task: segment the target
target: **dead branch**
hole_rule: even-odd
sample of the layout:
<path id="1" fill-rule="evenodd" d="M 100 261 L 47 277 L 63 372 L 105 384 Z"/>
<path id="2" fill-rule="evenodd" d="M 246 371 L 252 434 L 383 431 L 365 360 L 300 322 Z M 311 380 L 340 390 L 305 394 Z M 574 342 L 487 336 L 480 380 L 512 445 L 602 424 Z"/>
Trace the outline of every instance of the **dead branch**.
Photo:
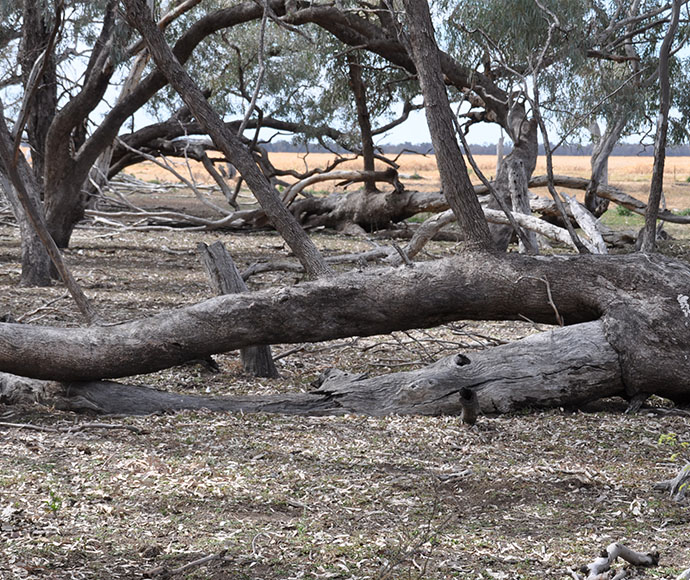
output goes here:
<path id="1" fill-rule="evenodd" d="M 654 489 L 669 491 L 669 495 L 672 500 L 676 502 L 682 502 L 686 497 L 690 483 L 690 463 L 687 463 L 680 471 L 675 478 L 654 484 Z"/>
<path id="2" fill-rule="evenodd" d="M 283 194 L 282 199 L 286 205 L 290 205 L 294 200 L 305 188 L 318 182 L 338 180 L 343 180 L 349 183 L 363 181 L 370 179 L 374 179 L 378 181 L 384 181 L 393 184 L 396 190 L 401 190 L 402 186 L 398 180 L 398 176 L 395 170 L 390 169 L 385 171 L 375 171 L 341 170 L 315 174 L 301 180 L 287 188 Z"/>
<path id="3" fill-rule="evenodd" d="M 59 296 L 46 302 L 42 305 L 38 307 L 31 311 L 25 313 L 17 318 L 16 322 L 22 322 L 28 318 L 45 310 L 49 309 L 52 305 L 61 300 L 68 297 L 70 293 L 66 292 Z"/>
<path id="4" fill-rule="evenodd" d="M 121 429 L 128 430 L 137 434 L 143 434 L 146 432 L 141 429 L 132 425 L 100 423 L 84 423 L 67 426 L 54 427 L 44 426 L 27 423 L 0 422 L 0 427 L 6 428 L 23 429 L 43 432 L 66 433 L 73 433 L 93 429 L 109 429 L 107 430 Z"/>
<path id="5" fill-rule="evenodd" d="M 204 565 L 217 560 L 222 560 L 228 550 L 223 550 L 216 554 L 208 555 L 188 563 L 180 567 L 171 570 L 164 566 L 157 567 L 143 573 L 143 578 L 169 578 L 187 571 L 192 568 Z"/>
<path id="6" fill-rule="evenodd" d="M 589 240 L 583 238 L 583 242 L 587 247 L 591 253 L 608 254 L 606 244 L 601 233 L 601 227 L 595 217 L 582 205 L 577 200 L 574 196 L 570 196 L 563 194 L 571 213 L 575 218 L 584 233 L 588 236 Z"/>
<path id="7" fill-rule="evenodd" d="M 607 199 L 632 211 L 640 215 L 644 216 L 646 211 L 647 204 L 633 197 L 610 185 L 599 185 L 597 191 L 597 196 Z M 558 175 L 553 175 L 553 181 L 554 185 L 574 189 L 586 190 L 590 181 L 589 179 Z M 674 223 L 690 224 L 690 216 L 683 216 L 674 214 L 670 211 L 666 210 L 659 210 L 658 219 Z M 531 179 L 529 183 L 529 187 L 543 187 L 547 185 L 548 180 L 548 176 L 536 176 Z"/>
<path id="8" fill-rule="evenodd" d="M 614 542 L 607 547 L 593 563 L 582 567 L 580 571 L 588 576 L 582 576 L 571 570 L 571 574 L 578 580 L 605 580 L 618 578 L 622 578 L 619 573 L 611 577 L 611 567 L 619 557 L 634 566 L 638 566 L 649 567 L 658 565 L 660 555 L 658 551 L 654 551 L 646 553 L 637 552 L 618 542 Z"/>
<path id="9" fill-rule="evenodd" d="M 126 143 L 121 139 L 117 139 L 118 144 L 128 150 L 133 152 L 163 169 L 169 172 L 173 175 L 188 187 L 202 204 L 218 212 L 219 214 L 227 216 L 234 213 L 225 209 L 207 199 L 199 189 L 198 185 L 194 179 L 188 179 L 180 173 L 163 157 L 163 163 L 155 157 L 132 147 Z M 185 156 L 190 176 L 193 175 L 189 167 L 187 157 Z"/>

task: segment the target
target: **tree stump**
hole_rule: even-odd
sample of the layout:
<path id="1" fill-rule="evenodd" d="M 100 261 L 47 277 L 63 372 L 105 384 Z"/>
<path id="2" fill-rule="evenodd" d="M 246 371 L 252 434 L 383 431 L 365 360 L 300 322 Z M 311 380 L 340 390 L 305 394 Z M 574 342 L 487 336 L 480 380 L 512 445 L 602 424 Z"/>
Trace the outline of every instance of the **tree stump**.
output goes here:
<path id="1" fill-rule="evenodd" d="M 209 277 L 212 288 L 220 295 L 247 292 L 248 290 L 234 262 L 222 242 L 218 241 L 209 246 L 202 242 L 197 247 L 200 259 Z M 273 360 L 270 346 L 265 345 L 243 347 L 240 351 L 242 364 L 245 371 L 259 377 L 276 378 L 280 376 Z"/>

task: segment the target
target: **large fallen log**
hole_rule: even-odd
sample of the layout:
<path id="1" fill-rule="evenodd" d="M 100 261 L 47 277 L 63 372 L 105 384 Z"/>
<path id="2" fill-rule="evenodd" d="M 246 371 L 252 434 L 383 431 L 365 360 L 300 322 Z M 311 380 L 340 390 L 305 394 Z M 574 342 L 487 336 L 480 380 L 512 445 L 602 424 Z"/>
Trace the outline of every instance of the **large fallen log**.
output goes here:
<path id="1" fill-rule="evenodd" d="M 117 414 L 146 414 L 180 410 L 205 408 L 216 411 L 269 412 L 303 415 L 350 414 L 383 415 L 393 414 L 460 415 L 465 405 L 463 394 L 466 389 L 476 392 L 480 410 L 484 413 L 504 413 L 527 407 L 573 406 L 608 396 L 626 395 L 616 354 L 605 338 L 602 321 L 595 321 L 540 333 L 510 344 L 475 353 L 449 356 L 419 370 L 372 377 L 333 370 L 324 373 L 316 389 L 306 393 L 216 398 L 172 393 L 149 388 L 104 381 L 69 383 L 36 380 L 0 373 L 0 397 L 5 401 L 15 403 L 39 402 L 65 410 Z"/>
<path id="2" fill-rule="evenodd" d="M 517 342 L 517 356 L 511 359 L 500 353 L 488 365 L 496 367 L 499 360 L 507 360 L 518 374 L 524 371 L 523 361 L 562 359 L 571 372 L 560 374 L 565 380 L 553 382 L 552 372 L 539 372 L 531 379 L 535 386 L 529 396 L 531 404 L 553 404 L 549 384 L 582 402 L 581 369 L 595 365 L 568 353 L 590 348 L 596 361 L 611 349 L 615 356 L 606 358 L 606 377 L 599 379 L 591 395 L 594 399 L 612 392 L 632 398 L 656 393 L 682 404 L 690 402 L 690 310 L 687 293 L 690 286 L 690 265 L 656 255 L 578 256 L 533 257 L 475 252 L 410 267 L 371 269 L 287 287 L 242 295 L 222 296 L 152 317 L 109 326 L 82 328 L 60 328 L 0 323 L 0 371 L 36 378 L 73 382 L 84 382 L 144 373 L 253 344 L 312 342 L 357 335 L 371 335 L 465 319 L 493 320 L 528 318 L 536 322 L 569 325 L 597 321 L 603 337 L 589 338 L 579 347 L 577 325 L 569 342 L 557 343 L 558 333 L 544 335 L 544 344 L 553 354 L 533 359 L 534 342 Z M 321 390 L 330 388 L 326 381 Z"/>
<path id="3" fill-rule="evenodd" d="M 619 189 L 613 186 L 600 184 L 597 189 L 597 196 L 607 199 L 632 211 L 640 215 L 644 216 L 647 208 L 647 204 L 625 193 Z M 554 185 L 571 189 L 586 190 L 590 182 L 589 179 L 558 175 L 554 175 Z M 678 215 L 668 210 L 660 210 L 658 217 L 659 220 L 683 224 L 690 224 L 690 216 L 684 215 Z M 547 176 L 535 176 L 529 180 L 529 187 L 543 187 L 547 185 L 548 180 Z M 541 211 L 545 211 L 545 206 L 541 205 L 536 209 Z M 555 215 L 555 211 L 551 212 Z"/>

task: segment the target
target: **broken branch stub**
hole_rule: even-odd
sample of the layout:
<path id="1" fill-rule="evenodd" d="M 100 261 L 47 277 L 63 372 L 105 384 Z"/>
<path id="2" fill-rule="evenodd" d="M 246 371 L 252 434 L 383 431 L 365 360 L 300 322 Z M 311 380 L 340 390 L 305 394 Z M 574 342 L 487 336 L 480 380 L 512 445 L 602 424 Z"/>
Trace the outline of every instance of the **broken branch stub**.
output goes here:
<path id="1" fill-rule="evenodd" d="M 218 241 L 208 247 L 205 243 L 198 244 L 197 249 L 202 263 L 209 277 L 211 284 L 218 295 L 241 293 L 249 291 L 233 260 L 222 242 Z M 240 349 L 241 360 L 245 371 L 257 377 L 276 378 L 280 376 L 272 357 L 270 345 L 250 345 Z"/>

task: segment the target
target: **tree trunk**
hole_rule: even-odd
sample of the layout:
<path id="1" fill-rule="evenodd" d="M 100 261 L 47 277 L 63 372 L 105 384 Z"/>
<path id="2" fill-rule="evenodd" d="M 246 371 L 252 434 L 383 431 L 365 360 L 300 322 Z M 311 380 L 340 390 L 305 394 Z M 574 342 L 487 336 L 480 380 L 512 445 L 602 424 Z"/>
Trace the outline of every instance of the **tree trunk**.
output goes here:
<path id="1" fill-rule="evenodd" d="M 373 377 L 334 370 L 324 372 L 314 391 L 293 394 L 213 398 L 169 393 L 153 389 L 110 382 L 59 383 L 29 379 L 0 373 L 0 398 L 13 403 L 39 402 L 72 411 L 92 411 L 111 414 L 148 414 L 175 410 L 206 408 L 219 411 L 270 412 L 305 415 L 346 414 L 387 415 L 391 414 L 462 415 L 468 406 L 467 401 L 476 399 L 479 413 L 506 413 L 529 407 L 577 406 L 600 398 L 626 394 L 616 353 L 606 339 L 603 322 L 595 321 L 537 334 L 514 343 L 467 355 L 460 354 L 446 357 L 420 370 Z M 465 421 L 471 424 L 476 417 L 466 416 Z"/>
<path id="2" fill-rule="evenodd" d="M 531 215 L 530 201 L 529 194 L 527 176 L 523 163 L 518 158 L 510 161 L 508 171 L 509 187 L 510 191 L 511 205 L 515 213 L 527 215 Z M 527 239 L 526 241 L 519 240 L 519 250 L 521 253 L 527 251 L 528 247 L 533 248 L 532 253 L 536 253 L 538 246 L 537 238 L 535 233 L 529 230 L 525 232 Z"/>
<path id="3" fill-rule="evenodd" d="M 113 326 L 78 329 L 0 323 L 0 371 L 36 378 L 70 381 L 86 381 L 151 372 L 190 360 L 255 344 L 313 342 L 349 336 L 365 336 L 465 319 L 526 319 L 551 324 L 561 320 L 567 325 L 600 319 L 606 339 L 616 353 L 626 395 L 655 394 L 683 403 L 690 402 L 690 360 L 686 353 L 690 338 L 690 309 L 686 293 L 690 283 L 690 265 L 657 256 L 626 255 L 604 256 L 561 256 L 534 258 L 513 254 L 502 256 L 470 252 L 452 258 L 395 269 L 372 269 L 300 284 L 294 287 L 214 298 L 196 305 Z"/>
<path id="4" fill-rule="evenodd" d="M 212 286 L 218 295 L 233 294 L 248 291 L 247 287 L 232 259 L 222 242 L 216 242 L 209 247 L 204 243 L 200 243 L 197 247 L 198 253 L 211 282 Z M 240 350 L 241 358 L 244 370 L 258 377 L 278 378 L 279 374 L 272 357 L 270 346 L 266 345 L 247 346 Z"/>
<path id="5" fill-rule="evenodd" d="M 402 0 L 405 8 L 412 57 L 415 64 L 425 103 L 425 111 L 445 196 L 457 219 L 458 224 L 465 235 L 468 247 L 475 249 L 493 250 L 493 245 L 489 228 L 471 182 L 456 138 L 454 121 L 442 75 L 439 51 L 434 38 L 434 29 L 426 0 Z"/>
<path id="6" fill-rule="evenodd" d="M 64 173 L 59 180 L 48 180 L 45 184 L 45 204 L 46 224 L 51 235 L 58 247 L 63 249 L 68 248 L 71 237 L 75 227 L 84 217 L 88 199 L 88 195 L 82 186 L 82 182 L 74 179 L 78 176 L 72 173 Z M 65 168 L 75 166 L 70 159 Z"/>
<path id="7" fill-rule="evenodd" d="M 155 24 L 145 2 L 141 0 L 125 0 L 126 12 L 129 22 L 140 31 L 158 68 L 162 71 L 220 150 L 238 170 L 265 211 L 270 221 L 296 255 L 309 275 L 313 277 L 332 274 L 330 269 L 319 252 L 292 215 L 282 203 L 277 192 L 260 171 L 256 164 L 237 136 L 228 130 L 222 120 L 209 104 L 203 94 L 173 55 L 162 33 Z"/>
<path id="8" fill-rule="evenodd" d="M 4 191 L 12 209 L 13 214 L 18 224 L 21 241 L 21 274 L 20 285 L 30 287 L 43 287 L 52 285 L 51 268 L 51 262 L 48 254 L 34 228 L 28 219 L 14 188 L 7 177 L 0 175 L 0 188 Z M 36 199 L 37 194 L 32 200 L 36 207 L 40 207 L 40 199 Z"/>
<path id="9" fill-rule="evenodd" d="M 35 175 L 23 155 L 19 152 L 15 165 L 10 158 L 6 160 L 10 165 L 5 164 L 0 161 L 0 186 L 5 193 L 19 227 L 21 242 L 21 259 L 22 267 L 20 284 L 24 286 L 49 286 L 52 282 L 50 257 L 22 203 L 12 178 L 13 172 L 15 179 L 21 180 L 30 203 L 40 212 L 41 208 L 40 191 Z M 0 121 L 1 140 L 0 149 L 8 151 L 8 156 L 11 156 L 12 139 L 3 117 Z M 0 102 L 0 116 L 4 113 Z"/>
<path id="10" fill-rule="evenodd" d="M 671 102 L 670 89 L 669 68 L 670 52 L 678 25 L 681 4 L 681 0 L 674 0 L 672 4 L 672 15 L 670 24 L 661 46 L 659 56 L 658 73 L 660 88 L 660 102 L 654 146 L 654 160 L 651 185 L 642 237 L 641 250 L 646 253 L 654 251 L 656 246 L 656 228 L 659 208 L 663 187 L 663 176 L 665 161 L 669 111 Z"/>
<path id="11" fill-rule="evenodd" d="M 591 167 L 590 181 L 585 193 L 585 207 L 596 217 L 600 217 L 609 208 L 609 199 L 598 197 L 597 192 L 600 185 L 608 186 L 608 164 L 609 158 L 628 120 L 623 115 L 619 115 L 609 122 L 602 137 L 597 122 L 593 123 L 590 129 L 594 142 L 590 163 Z"/>
<path id="12" fill-rule="evenodd" d="M 537 123 L 532 119 L 528 119 L 526 113 L 521 105 L 515 105 L 510 116 L 507 131 L 513 142 L 513 150 L 503 160 L 498 169 L 494 186 L 498 194 L 502 196 L 506 204 L 517 212 L 525 213 L 526 209 L 519 201 L 524 199 L 526 194 L 523 185 L 528 183 L 535 168 L 538 155 L 537 130 Z M 514 235 L 513 227 L 490 224 L 490 229 L 496 248 L 502 251 L 506 250 Z M 500 209 L 500 205 L 496 200 L 490 199 L 487 205 L 491 209 Z M 513 200 L 518 201 L 518 207 L 513 206 Z"/>
<path id="13" fill-rule="evenodd" d="M 498 173 L 504 160 L 504 137 L 502 130 L 496 146 L 496 176 Z"/>
<path id="14" fill-rule="evenodd" d="M 31 151 L 31 163 L 37 182 L 42 183 L 46 155 L 45 146 L 48 130 L 57 109 L 57 80 L 55 59 L 53 53 L 45 54 L 46 59 L 40 79 L 37 84 L 33 97 L 28 105 L 29 116 L 27 120 L 26 130 Z M 23 20 L 21 53 L 19 58 L 22 71 L 22 82 L 26 91 L 29 76 L 41 53 L 47 48 L 51 35 L 50 24 L 47 20 L 47 8 L 44 3 L 33 0 L 23 0 Z"/>
<path id="15" fill-rule="evenodd" d="M 375 168 L 374 145 L 369 111 L 367 102 L 366 89 L 362 77 L 361 64 L 356 53 L 350 52 L 347 55 L 347 60 L 350 83 L 357 112 L 358 123 L 360 130 L 362 146 L 363 166 L 364 171 L 369 171 L 373 172 Z M 377 191 L 376 182 L 372 179 L 366 179 L 364 182 L 366 192 L 371 193 Z"/>
<path id="16" fill-rule="evenodd" d="M 353 225 L 364 231 L 369 232 L 387 227 L 391 224 L 400 222 L 421 212 L 436 212 L 448 209 L 448 203 L 444 196 L 438 192 L 417 192 L 409 191 L 399 192 L 393 191 L 369 193 L 362 191 L 355 191 L 347 193 L 334 193 L 324 198 L 311 197 L 298 200 L 291 205 L 290 209 L 304 228 L 326 227 L 340 231 L 351 231 Z"/>

